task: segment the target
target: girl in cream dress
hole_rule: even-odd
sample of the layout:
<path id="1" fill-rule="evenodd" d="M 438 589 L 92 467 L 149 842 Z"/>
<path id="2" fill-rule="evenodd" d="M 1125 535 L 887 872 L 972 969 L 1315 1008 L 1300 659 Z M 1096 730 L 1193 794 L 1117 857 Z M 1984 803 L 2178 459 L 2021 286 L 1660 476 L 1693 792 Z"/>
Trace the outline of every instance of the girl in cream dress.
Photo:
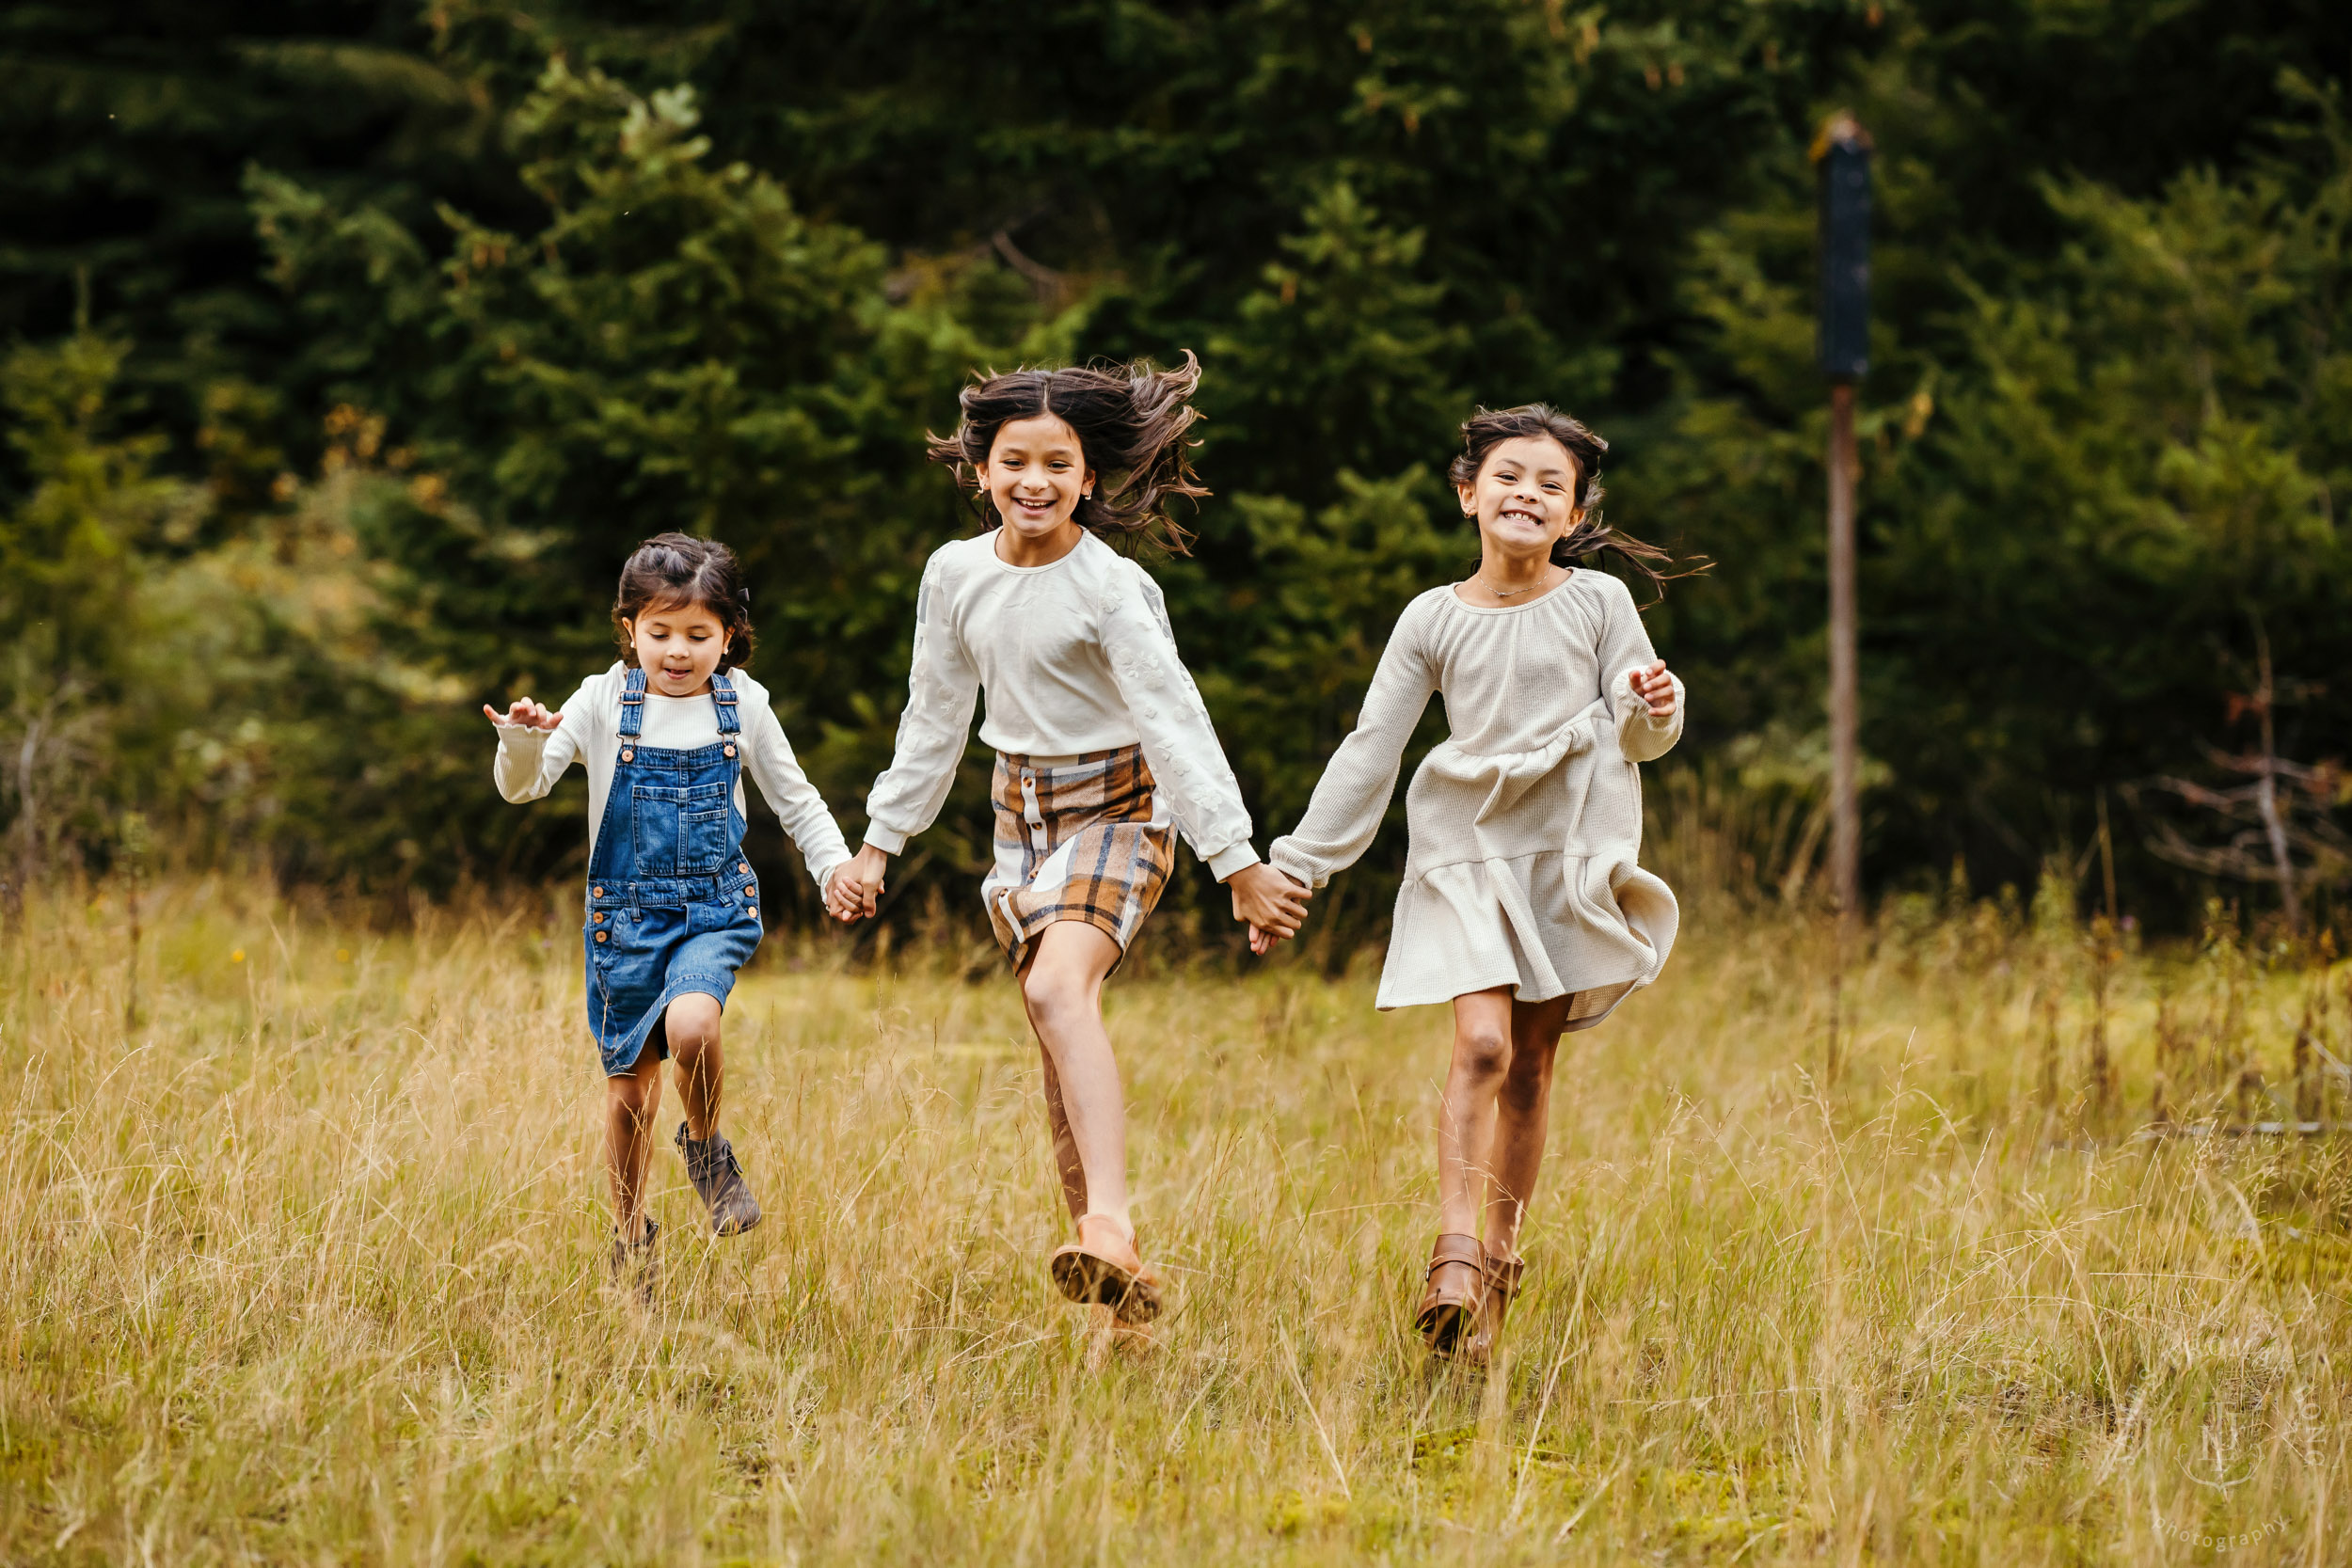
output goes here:
<path id="1" fill-rule="evenodd" d="M 1607 445 L 1578 422 L 1541 404 L 1475 416 L 1452 472 L 1464 512 L 1480 529 L 1481 566 L 1469 581 L 1433 588 L 1405 609 L 1386 647 L 1353 732 L 1334 753 L 1295 832 L 1272 845 L 1272 864 L 1311 890 L 1356 862 L 1370 845 L 1392 794 L 1403 752 L 1432 694 L 1443 695 L 1451 735 L 1425 758 L 1407 790 L 1408 855 L 1376 1004 L 1382 1009 L 1450 1002 L 1456 1017 L 1454 1054 L 1439 1118 L 1440 1228 L 1416 1324 L 1435 1354 L 1486 1360 L 1522 1274 L 1516 1243 L 1542 1158 L 1553 1060 L 1563 1032 L 1596 1026 L 1629 994 L 1658 977 L 1677 933 L 1677 907 L 1666 884 L 1638 865 L 1642 814 L 1638 766 L 1669 751 L 1683 726 L 1682 684 L 1657 659 L 1630 594 L 1617 578 L 1567 562 L 1611 547 L 1655 581 L 1667 556 L 1598 522 L 1597 463 Z"/>

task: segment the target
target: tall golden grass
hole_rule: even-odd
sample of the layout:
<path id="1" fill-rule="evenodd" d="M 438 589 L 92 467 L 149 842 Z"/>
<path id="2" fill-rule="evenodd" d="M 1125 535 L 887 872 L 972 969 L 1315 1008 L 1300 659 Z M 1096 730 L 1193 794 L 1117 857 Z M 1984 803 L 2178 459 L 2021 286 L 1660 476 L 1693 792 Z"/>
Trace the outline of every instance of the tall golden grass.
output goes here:
<path id="1" fill-rule="evenodd" d="M 1113 984 L 1110 1022 L 1130 1081 L 1139 1221 L 1174 1301 L 1152 1347 L 1115 1345 L 1052 1295 L 1043 1260 L 1065 1228 L 1043 1140 L 1037 1062 L 1009 984 L 926 950 L 848 970 L 835 939 L 773 943 L 728 1009 L 728 1125 L 770 1217 L 745 1239 L 707 1240 L 674 1154 L 657 1155 L 666 1274 L 650 1309 L 608 1288 L 596 1066 L 580 1021 L 570 898 L 427 913 L 391 936 L 215 880 L 151 893 L 135 975 L 119 890 L 38 899 L 5 954 L 6 1149 L 0 1152 L 0 1559 L 9 1562 L 1090 1562 L 2089 1561 L 2337 1560 L 2346 1554 L 2345 1156 L 2333 1137 L 2136 1137 L 2158 1097 L 2176 1124 L 2343 1116 L 2324 1055 L 2346 1051 L 2346 970 L 2236 945 L 2148 955 L 1992 905 L 1898 905 L 1845 954 L 1820 919 L 1770 909 L 1700 909 L 1661 984 L 1563 1048 L 1552 1155 L 1527 1243 L 1534 1268 L 1501 1364 L 1482 1376 L 1427 1367 L 1406 1323 L 1433 1227 L 1430 1122 L 1449 1028 L 1441 1010 L 1374 1014 L 1369 963 L 1332 979 L 1295 958 L 1252 971 L 1160 962 Z"/>

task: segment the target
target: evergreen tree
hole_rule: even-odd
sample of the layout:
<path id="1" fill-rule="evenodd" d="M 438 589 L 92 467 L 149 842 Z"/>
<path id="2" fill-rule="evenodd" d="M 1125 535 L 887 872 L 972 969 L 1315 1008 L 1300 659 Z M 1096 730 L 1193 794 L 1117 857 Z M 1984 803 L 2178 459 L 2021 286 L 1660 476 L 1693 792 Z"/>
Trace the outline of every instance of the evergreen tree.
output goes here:
<path id="1" fill-rule="evenodd" d="M 2277 744 L 2309 759 L 2343 752 L 2342 707 L 2312 693 L 2342 649 L 2341 75 L 2352 14 L 2314 0 L 1639 0 L 1629 7 L 1336 0 L 993 8 L 689 0 L 657 17 L 604 0 L 438 0 L 428 6 L 20 8 L 1 33 L 0 324 L 19 343 L 0 478 L 10 657 L 47 670 L 62 636 L 124 800 L 174 800 L 301 874 L 545 870 L 579 835 L 500 811 L 478 781 L 433 772 L 471 744 L 469 697 L 562 684 L 604 655 L 603 606 L 619 551 L 660 527 L 719 531 L 753 562 L 770 680 L 821 782 L 846 804 L 887 754 L 920 561 L 974 521 L 920 451 L 975 365 L 1200 350 L 1207 361 L 1198 556 L 1153 565 L 1266 830 L 1289 825 L 1404 599 L 1470 558 L 1438 472 L 1470 407 L 1548 398 L 1608 435 L 1613 520 L 1722 561 L 1650 612 L 1654 637 L 1692 680 L 1692 755 L 1803 793 L 1819 729 L 1822 389 L 1812 367 L 1813 130 L 1830 106 L 1854 108 L 1879 139 L 1874 372 L 1863 393 L 1866 700 L 1874 874 L 2021 881 L 2082 846 L 2096 800 L 2241 743 L 2257 627 L 2281 678 Z M 115 661 L 73 585 L 107 572 L 134 579 L 137 657 Z M 324 742 L 333 721 L 399 735 L 403 761 L 362 777 Z M 135 755 L 131 722 L 167 711 L 203 714 L 207 741 Z M 2132 845 L 2186 822 L 2123 813 L 2126 885 L 2185 886 Z M 951 821 L 933 866 L 968 877 L 985 855 L 978 810 Z M 322 721 L 294 693 L 331 672 L 350 703 Z M 327 832 L 339 801 L 381 828 Z"/>

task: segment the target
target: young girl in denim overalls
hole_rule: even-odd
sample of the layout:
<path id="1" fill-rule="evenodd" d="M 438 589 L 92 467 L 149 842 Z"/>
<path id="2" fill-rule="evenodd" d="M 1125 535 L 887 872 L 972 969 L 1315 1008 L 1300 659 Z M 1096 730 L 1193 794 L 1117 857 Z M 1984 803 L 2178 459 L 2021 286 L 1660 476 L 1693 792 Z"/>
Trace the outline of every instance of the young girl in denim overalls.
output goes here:
<path id="1" fill-rule="evenodd" d="M 685 1115 L 675 1139 L 716 1235 L 740 1234 L 762 1217 L 730 1143 L 720 1132 L 722 1010 L 739 972 L 762 936 L 759 886 L 741 847 L 746 822 L 742 778 L 748 770 L 827 894 L 828 911 L 853 920 L 861 901 L 834 895 L 834 875 L 850 859 L 835 821 L 797 764 L 763 688 L 739 671 L 753 645 L 747 598 L 731 551 L 714 542 L 671 533 L 645 542 L 625 565 L 613 610 L 623 660 L 584 682 L 556 713 L 524 698 L 503 715 L 485 706 L 501 735 L 495 772 L 502 796 L 516 803 L 543 797 L 576 757 L 588 768 L 593 835 L 583 925 L 587 1014 L 608 1080 L 606 1134 L 615 1223 L 614 1269 L 647 1281 L 657 1227 L 644 1210 L 644 1180 L 660 1096 L 660 1059 L 675 1056 Z"/>

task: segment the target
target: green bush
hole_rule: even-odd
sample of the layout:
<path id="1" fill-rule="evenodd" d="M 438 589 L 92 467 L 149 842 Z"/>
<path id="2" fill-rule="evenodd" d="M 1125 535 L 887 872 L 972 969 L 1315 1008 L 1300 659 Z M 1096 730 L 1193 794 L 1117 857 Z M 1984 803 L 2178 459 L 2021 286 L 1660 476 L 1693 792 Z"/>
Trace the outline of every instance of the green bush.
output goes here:
<path id="1" fill-rule="evenodd" d="M 2235 788 L 2256 740 L 2258 641 L 2271 660 L 2288 830 L 2340 837 L 2347 708 L 2325 688 L 2352 653 L 2335 497 L 2345 490 L 2344 228 L 2352 159 L 2338 87 L 2315 74 L 2352 42 L 2341 20 L 2017 1 L 1996 26 L 1958 5 L 1661 0 L 1615 10 L 1526 5 L 1047 8 L 1010 30 L 993 8 L 708 4 L 671 24 L 571 2 L 529 11 L 489 2 L 297 24 L 255 13 L 202 40 L 175 31 L 127 75 L 89 36 L 43 12 L 0 46 L 29 89 L 0 114 L 1 200 L 25 239 L 0 256 L 10 453 L 0 465 L 10 763 L 1 800 L 20 869 L 106 855 L 133 810 L 191 861 L 260 854 L 283 876 L 396 887 L 564 870 L 585 836 L 576 810 L 508 811 L 490 789 L 479 700 L 563 694 L 610 655 L 603 606 L 623 551 L 663 528 L 725 536 L 753 571 L 763 679 L 847 828 L 889 750 L 921 561 L 974 521 L 920 450 L 971 368 L 1026 359 L 1201 352 L 1205 480 L 1192 558 L 1152 561 L 1266 839 L 1295 821 L 1404 601 L 1472 558 L 1441 476 L 1454 423 L 1477 404 L 1561 401 L 1609 434 L 1612 519 L 1722 563 L 1650 611 L 1654 639 L 1692 683 L 1692 725 L 1673 817 L 1717 847 L 1697 857 L 1764 896 L 1802 896 L 1819 849 L 1822 390 L 1811 362 L 1812 129 L 1827 106 L 1852 106 L 1879 139 L 1874 370 L 1863 396 L 1864 675 L 1869 869 L 1881 886 L 2033 885 L 2057 863 L 2083 896 L 2101 820 L 2132 906 L 2188 911 L 2245 826 L 2144 785 L 2166 776 Z M 987 852 L 979 755 L 904 885 L 961 902 Z M 1369 930 L 1385 911 L 1404 846 L 1392 830 L 1325 918 Z M 252 236 L 241 275 L 219 248 L 224 204 Z"/>

